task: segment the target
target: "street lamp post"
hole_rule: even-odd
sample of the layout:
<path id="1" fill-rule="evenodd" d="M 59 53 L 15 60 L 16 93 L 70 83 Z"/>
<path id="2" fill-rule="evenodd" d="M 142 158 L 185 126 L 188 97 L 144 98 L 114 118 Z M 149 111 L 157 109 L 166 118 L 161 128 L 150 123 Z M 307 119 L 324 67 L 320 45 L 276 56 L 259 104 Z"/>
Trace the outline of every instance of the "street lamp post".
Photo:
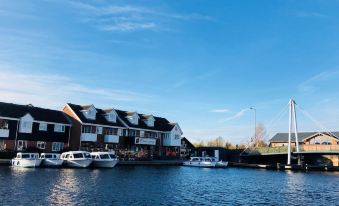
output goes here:
<path id="1" fill-rule="evenodd" d="M 256 124 L 257 119 L 256 114 L 256 109 L 253 107 L 249 107 L 251 108 L 249 109 L 254 111 L 254 140 L 256 140 L 256 126 L 257 122 Z"/>

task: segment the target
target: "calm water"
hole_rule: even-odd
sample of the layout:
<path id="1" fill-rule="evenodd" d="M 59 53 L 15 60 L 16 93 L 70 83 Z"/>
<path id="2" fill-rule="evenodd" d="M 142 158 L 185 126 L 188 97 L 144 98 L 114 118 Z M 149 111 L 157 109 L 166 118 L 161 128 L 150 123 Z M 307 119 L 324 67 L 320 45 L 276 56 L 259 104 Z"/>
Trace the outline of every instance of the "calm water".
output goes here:
<path id="1" fill-rule="evenodd" d="M 21 169 L 6 167 L 0 167 L 0 205 L 131 205 L 248 205 L 257 204 L 280 205 L 339 205 L 339 173 L 330 172 L 326 173 L 315 172 L 301 173 L 284 172 L 249 169 L 238 169 L 234 168 L 220 169 L 210 169 L 179 167 L 133 167 L 121 166 L 113 169 L 96 170 L 92 169 Z"/>

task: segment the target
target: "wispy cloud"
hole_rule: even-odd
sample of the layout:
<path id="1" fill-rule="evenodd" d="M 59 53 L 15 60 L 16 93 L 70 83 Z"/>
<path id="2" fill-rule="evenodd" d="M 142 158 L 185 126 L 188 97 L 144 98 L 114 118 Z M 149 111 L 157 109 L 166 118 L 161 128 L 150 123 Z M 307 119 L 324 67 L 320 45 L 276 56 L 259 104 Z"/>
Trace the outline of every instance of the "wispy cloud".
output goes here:
<path id="1" fill-rule="evenodd" d="M 197 81 L 201 81 L 214 76 L 218 74 L 221 71 L 219 70 L 209 70 L 209 71 L 202 73 L 194 75 L 192 75 L 188 77 L 184 77 L 176 82 L 172 85 L 172 89 L 177 89 L 182 87 L 192 82 Z"/>
<path id="2" fill-rule="evenodd" d="M 298 17 L 313 17 L 318 18 L 316 17 L 320 18 L 319 17 L 321 18 L 328 17 L 328 16 L 322 13 L 317 12 L 303 11 L 299 11 L 294 14 Z"/>
<path id="3" fill-rule="evenodd" d="M 180 14 L 162 11 L 161 9 L 150 8 L 146 7 L 131 5 L 102 4 L 93 4 L 78 2 L 72 2 L 69 4 L 83 15 L 84 22 L 91 24 L 101 30 L 106 31 L 118 31 L 122 32 L 142 30 L 170 30 L 164 26 L 173 20 L 183 21 L 206 20 L 212 20 L 212 17 L 195 13 L 185 14 Z"/>
<path id="4" fill-rule="evenodd" d="M 330 70 L 332 71 L 328 71 L 322 72 L 314 76 L 303 82 L 298 86 L 298 90 L 303 93 L 311 93 L 315 92 L 323 83 L 329 84 L 328 83 L 329 80 L 338 79 L 339 77 L 339 71 L 337 70 Z"/>
<path id="5" fill-rule="evenodd" d="M 247 108 L 245 109 L 243 109 L 233 115 L 228 117 L 221 120 L 220 122 L 226 122 L 237 119 L 243 116 L 244 116 L 245 113 L 251 109 Z"/>
<path id="6" fill-rule="evenodd" d="M 231 111 L 227 109 L 212 109 L 214 110 L 210 110 L 210 112 L 215 113 L 230 113 Z"/>
<path id="7" fill-rule="evenodd" d="M 125 90 L 116 90 L 107 88 L 93 87 L 89 87 L 85 85 L 77 83 L 72 79 L 68 77 L 56 74 L 38 74 L 20 73 L 13 71 L 10 67 L 0 66 L 0 91 L 1 101 L 4 101 L 18 103 L 31 103 L 42 106 L 59 107 L 68 102 L 88 103 L 97 102 L 103 104 L 112 104 L 120 102 L 143 101 L 150 97 L 146 95 L 140 94 Z"/>

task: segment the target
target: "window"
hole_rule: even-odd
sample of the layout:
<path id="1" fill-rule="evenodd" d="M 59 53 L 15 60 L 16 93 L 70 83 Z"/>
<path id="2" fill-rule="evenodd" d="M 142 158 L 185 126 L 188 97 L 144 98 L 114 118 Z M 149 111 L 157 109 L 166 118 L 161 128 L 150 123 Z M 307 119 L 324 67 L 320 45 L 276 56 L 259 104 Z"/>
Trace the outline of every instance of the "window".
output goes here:
<path id="1" fill-rule="evenodd" d="M 116 122 L 116 114 L 112 112 L 108 114 L 107 117 L 108 121 L 112 122 Z"/>
<path id="2" fill-rule="evenodd" d="M 77 153 L 73 154 L 74 158 L 83 158 L 83 154 L 81 153 Z"/>
<path id="3" fill-rule="evenodd" d="M 41 122 L 39 125 L 39 131 L 47 131 L 47 123 L 45 123 Z"/>
<path id="4" fill-rule="evenodd" d="M 19 151 L 21 151 L 27 148 L 27 141 L 22 140 L 18 140 L 17 149 Z"/>
<path id="5" fill-rule="evenodd" d="M 180 139 L 180 135 L 175 135 L 175 139 L 177 140 Z"/>
<path id="6" fill-rule="evenodd" d="M 92 127 L 90 126 L 84 125 L 86 126 L 82 126 L 82 133 L 92 133 Z"/>
<path id="7" fill-rule="evenodd" d="M 96 130 L 97 135 L 98 134 L 102 134 L 103 128 L 104 127 L 97 127 Z"/>
<path id="8" fill-rule="evenodd" d="M 140 131 L 140 137 L 144 137 L 145 135 L 145 131 Z"/>
<path id="9" fill-rule="evenodd" d="M 54 127 L 54 132 L 65 132 L 65 125 L 59 124 L 55 124 Z"/>
<path id="10" fill-rule="evenodd" d="M 32 132 L 32 128 L 33 122 L 29 121 L 21 121 L 20 124 L 20 132 L 23 133 L 30 133 Z"/>
<path id="11" fill-rule="evenodd" d="M 37 144 L 37 148 L 40 149 L 44 150 L 45 149 L 45 145 L 46 143 L 42 141 L 38 141 Z"/>
<path id="12" fill-rule="evenodd" d="M 0 119 L 0 129 L 8 129 L 8 121 L 6 120 Z"/>
<path id="13" fill-rule="evenodd" d="M 118 129 L 118 133 L 117 134 L 118 136 L 122 136 L 122 129 Z"/>
<path id="14" fill-rule="evenodd" d="M 53 142 L 52 145 L 52 151 L 56 152 L 61 151 L 62 151 L 64 147 L 64 143 L 62 142 Z"/>

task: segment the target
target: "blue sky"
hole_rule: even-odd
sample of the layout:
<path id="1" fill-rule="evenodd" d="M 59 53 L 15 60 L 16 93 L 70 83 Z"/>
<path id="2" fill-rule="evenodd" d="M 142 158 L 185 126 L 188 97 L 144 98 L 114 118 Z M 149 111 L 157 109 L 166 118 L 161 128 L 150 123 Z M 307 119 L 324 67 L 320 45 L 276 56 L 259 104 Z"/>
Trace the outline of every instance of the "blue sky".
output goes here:
<path id="1" fill-rule="evenodd" d="M 214 137 L 221 136 L 234 143 L 245 143 L 253 133 L 253 112 L 247 108 L 256 107 L 258 115 L 258 121 L 266 125 L 269 135 L 279 132 L 287 132 L 287 112 L 274 125 L 270 124 L 286 106 L 290 98 L 294 98 L 300 106 L 322 124 L 321 128 L 302 115 L 298 115 L 300 127 L 302 131 L 339 130 L 339 65 L 339 0 L 315 0 L 311 1 L 295 0 L 246 0 L 210 1 L 206 0 L 164 1 L 159 0 L 155 1 L 144 0 L 136 1 L 73 1 L 51 0 L 29 2 L 29 1 L 0 0 L 0 95 L 2 101 L 21 103 L 32 103 L 38 106 L 61 109 L 65 102 L 84 104 L 92 103 L 98 107 L 112 107 L 163 116 L 174 122 L 179 122 L 186 136 L 193 141 L 206 140 Z"/>

